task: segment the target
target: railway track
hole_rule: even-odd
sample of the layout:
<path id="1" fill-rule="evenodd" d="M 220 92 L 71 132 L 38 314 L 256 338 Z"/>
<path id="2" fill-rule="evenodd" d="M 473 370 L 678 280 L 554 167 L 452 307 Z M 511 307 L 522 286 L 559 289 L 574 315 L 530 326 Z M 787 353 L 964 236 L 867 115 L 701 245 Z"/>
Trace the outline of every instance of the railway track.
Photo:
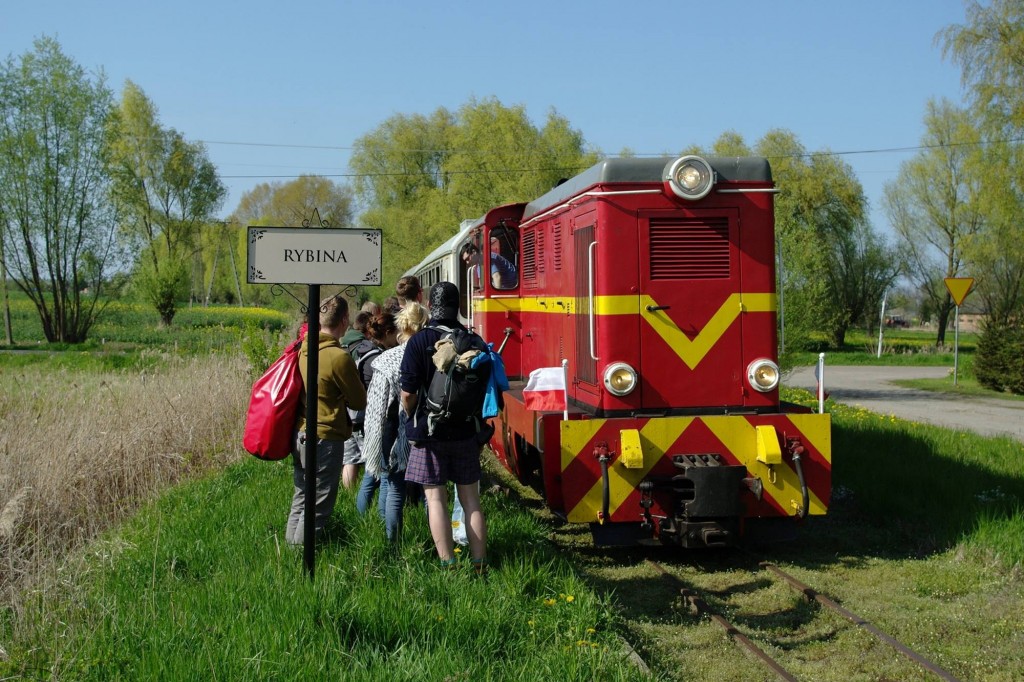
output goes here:
<path id="1" fill-rule="evenodd" d="M 764 571 L 781 580 L 804 597 L 809 602 L 813 602 L 837 614 L 851 623 L 869 633 L 938 679 L 950 682 L 958 682 L 958 678 L 881 630 L 865 619 L 841 606 L 833 600 L 812 588 L 770 562 L 761 561 L 758 566 Z M 662 579 L 673 585 L 688 606 L 700 614 L 707 617 L 725 631 L 732 640 L 770 670 L 780 679 L 790 681 L 800 680 L 780 662 L 767 653 L 762 647 L 709 605 L 700 592 L 672 573 L 658 562 L 648 559 L 648 563 L 661 575 Z"/>

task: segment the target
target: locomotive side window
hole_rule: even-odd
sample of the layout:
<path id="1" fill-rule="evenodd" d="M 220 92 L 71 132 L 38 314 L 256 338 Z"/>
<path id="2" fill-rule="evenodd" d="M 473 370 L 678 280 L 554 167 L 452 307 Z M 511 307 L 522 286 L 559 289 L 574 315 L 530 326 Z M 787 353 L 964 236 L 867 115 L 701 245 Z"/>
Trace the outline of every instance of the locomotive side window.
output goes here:
<path id="1" fill-rule="evenodd" d="M 518 236 L 515 230 L 503 226 L 492 231 L 489 241 L 489 268 L 492 284 L 496 289 L 507 290 L 516 288 L 519 282 L 518 263 L 519 258 L 518 247 Z"/>

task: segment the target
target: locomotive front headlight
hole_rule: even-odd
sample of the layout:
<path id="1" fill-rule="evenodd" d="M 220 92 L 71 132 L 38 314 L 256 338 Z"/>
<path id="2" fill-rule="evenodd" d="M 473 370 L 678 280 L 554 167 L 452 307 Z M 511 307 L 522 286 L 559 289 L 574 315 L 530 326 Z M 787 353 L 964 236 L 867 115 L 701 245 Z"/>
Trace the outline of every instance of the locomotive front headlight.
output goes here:
<path id="1" fill-rule="evenodd" d="M 668 168 L 665 174 L 665 179 L 674 193 L 678 196 L 688 200 L 697 200 L 702 198 L 710 192 L 714 183 L 715 177 L 714 171 L 706 160 L 698 156 L 688 155 L 675 160 Z"/>
<path id="2" fill-rule="evenodd" d="M 774 389 L 778 386 L 780 378 L 780 372 L 778 366 L 773 361 L 766 359 L 758 359 L 751 363 L 748 367 L 747 375 L 750 385 L 756 390 L 760 392 L 768 392 Z"/>
<path id="3" fill-rule="evenodd" d="M 612 394 L 616 396 L 624 396 L 629 394 L 635 389 L 637 382 L 637 373 L 632 367 L 622 361 L 608 365 L 604 372 L 603 380 L 605 388 Z"/>

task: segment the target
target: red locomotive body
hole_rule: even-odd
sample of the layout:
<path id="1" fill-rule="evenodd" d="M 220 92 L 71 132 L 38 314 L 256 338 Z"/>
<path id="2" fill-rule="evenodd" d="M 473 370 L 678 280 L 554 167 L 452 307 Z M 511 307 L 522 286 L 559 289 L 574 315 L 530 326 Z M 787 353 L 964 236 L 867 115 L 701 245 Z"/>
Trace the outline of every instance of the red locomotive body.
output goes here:
<path id="1" fill-rule="evenodd" d="M 662 159 L 613 159 L 604 161 L 529 203 L 498 207 L 470 224 L 413 272 L 439 272 L 438 257 L 445 259 L 446 276 L 467 291 L 468 323 L 501 350 L 512 385 L 492 444 L 500 460 L 523 480 L 538 473 L 548 505 L 571 521 L 591 523 L 597 542 L 616 544 L 654 539 L 686 546 L 731 544 L 743 532 L 746 519 L 824 514 L 830 498 L 830 417 L 784 406 L 778 396 L 773 198 L 775 189 L 765 159 L 683 157 Z M 533 369 L 565 367 L 567 409 L 542 412 L 529 410 L 522 389 Z M 462 270 L 459 252 L 468 242 L 485 255 L 481 263 Z"/>

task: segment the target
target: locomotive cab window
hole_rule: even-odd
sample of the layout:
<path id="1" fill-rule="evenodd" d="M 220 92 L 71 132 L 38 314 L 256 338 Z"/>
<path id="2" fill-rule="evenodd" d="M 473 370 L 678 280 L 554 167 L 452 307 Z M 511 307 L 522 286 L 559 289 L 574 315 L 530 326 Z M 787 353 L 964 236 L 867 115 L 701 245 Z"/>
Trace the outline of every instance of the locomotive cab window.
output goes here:
<path id="1" fill-rule="evenodd" d="M 518 230 L 499 224 L 489 235 L 489 250 L 488 257 L 491 281 L 493 288 L 501 290 L 508 290 L 516 288 L 519 282 L 519 249 Z"/>

